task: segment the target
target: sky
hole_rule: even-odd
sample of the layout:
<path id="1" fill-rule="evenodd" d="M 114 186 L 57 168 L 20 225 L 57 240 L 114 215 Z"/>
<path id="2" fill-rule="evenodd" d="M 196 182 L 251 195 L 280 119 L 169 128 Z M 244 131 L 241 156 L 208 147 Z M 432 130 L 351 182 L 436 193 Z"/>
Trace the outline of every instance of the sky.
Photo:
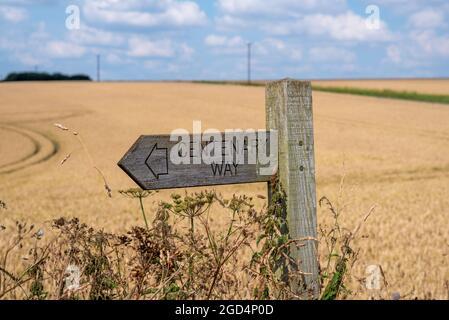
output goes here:
<path id="1" fill-rule="evenodd" d="M 101 55 L 101 80 L 241 80 L 247 78 L 247 44 L 251 42 L 251 79 L 275 79 L 288 77 L 302 79 L 429 77 L 449 77 L 449 0 L 247 0 L 123 0 L 0 0 L 0 79 L 14 71 L 39 71 L 87 74 L 96 79 L 96 56 Z"/>

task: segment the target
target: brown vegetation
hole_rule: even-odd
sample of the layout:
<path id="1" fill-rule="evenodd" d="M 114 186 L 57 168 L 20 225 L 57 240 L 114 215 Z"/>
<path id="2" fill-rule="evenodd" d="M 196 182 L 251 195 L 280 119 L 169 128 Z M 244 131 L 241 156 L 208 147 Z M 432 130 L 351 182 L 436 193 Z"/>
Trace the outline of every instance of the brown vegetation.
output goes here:
<path id="1" fill-rule="evenodd" d="M 0 210 L 0 224 L 7 229 L 0 232 L 0 252 L 5 252 L 17 219 L 38 226 L 46 232 L 43 240 L 52 238 L 51 221 L 63 216 L 70 220 L 75 217 L 84 223 L 106 233 L 124 234 L 134 226 L 144 226 L 139 203 L 119 195 L 118 190 L 133 187 L 133 183 L 115 164 L 140 134 L 167 133 L 178 127 L 191 128 L 192 120 L 202 120 L 204 128 L 265 128 L 264 91 L 263 87 L 252 87 L 170 83 L 52 83 L 0 84 L 0 199 L 7 204 L 7 210 Z M 352 243 L 360 250 L 352 271 L 354 277 L 346 284 L 353 294 L 349 297 L 369 297 L 362 283 L 367 265 L 378 264 L 382 266 L 388 285 L 382 297 L 389 298 L 396 291 L 406 298 L 448 298 L 445 283 L 449 278 L 448 258 L 449 242 L 448 234 L 449 182 L 449 109 L 443 105 L 314 92 L 314 106 L 317 188 L 318 198 L 339 199 L 344 214 L 340 218 L 349 230 L 354 230 L 361 216 L 377 203 L 376 211 Z M 214 187 L 225 198 L 245 195 L 252 197 L 255 210 L 261 211 L 267 200 L 256 197 L 267 192 L 264 184 Z M 103 180 L 87 158 L 76 136 L 59 131 L 53 123 L 61 123 L 81 134 L 95 164 L 104 174 L 112 191 L 112 199 L 106 195 Z M 169 202 L 173 191 L 167 190 L 145 199 L 148 222 L 155 220 L 159 202 Z M 228 212 L 219 206 L 211 214 L 211 225 L 219 230 L 226 230 Z M 333 225 L 327 206 L 317 208 L 320 226 Z M 15 274 L 23 271 L 21 255 L 12 255 L 8 260 Z M 345 187 L 340 198 L 340 178 L 343 172 L 346 177 Z M 323 242 L 319 250 L 326 250 Z"/>

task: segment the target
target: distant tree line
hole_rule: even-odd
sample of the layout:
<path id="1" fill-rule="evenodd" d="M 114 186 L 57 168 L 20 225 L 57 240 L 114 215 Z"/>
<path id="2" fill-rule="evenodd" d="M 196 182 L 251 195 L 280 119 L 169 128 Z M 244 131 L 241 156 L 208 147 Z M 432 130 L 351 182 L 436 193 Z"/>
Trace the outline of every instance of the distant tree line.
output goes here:
<path id="1" fill-rule="evenodd" d="M 65 81 L 69 80 L 74 81 L 91 81 L 91 78 L 88 76 L 83 74 L 67 75 L 59 73 L 55 73 L 51 74 L 43 72 L 22 72 L 18 73 L 14 72 L 7 75 L 3 81 Z"/>

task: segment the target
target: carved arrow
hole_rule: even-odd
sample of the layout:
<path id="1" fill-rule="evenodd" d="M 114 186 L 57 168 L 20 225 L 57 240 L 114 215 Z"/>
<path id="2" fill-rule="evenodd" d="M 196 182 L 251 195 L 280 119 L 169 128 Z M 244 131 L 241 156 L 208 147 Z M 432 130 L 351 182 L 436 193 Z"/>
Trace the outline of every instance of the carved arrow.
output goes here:
<path id="1" fill-rule="evenodd" d="M 158 144 L 156 142 L 150 153 L 146 159 L 145 164 L 155 177 L 157 179 L 159 179 L 159 176 L 168 174 L 168 148 L 157 148 Z"/>

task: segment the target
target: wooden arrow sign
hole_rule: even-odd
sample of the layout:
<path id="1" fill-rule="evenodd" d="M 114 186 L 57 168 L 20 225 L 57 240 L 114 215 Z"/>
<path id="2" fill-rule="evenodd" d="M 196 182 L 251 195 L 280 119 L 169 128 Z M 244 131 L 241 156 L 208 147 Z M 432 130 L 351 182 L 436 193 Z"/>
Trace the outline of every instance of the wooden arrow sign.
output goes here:
<path id="1" fill-rule="evenodd" d="M 141 188 L 146 190 L 215 185 L 260 182 L 270 181 L 271 177 L 277 170 L 277 145 L 275 152 L 275 164 L 264 161 L 262 166 L 257 153 L 259 149 L 260 139 L 266 140 L 265 155 L 270 155 L 270 132 L 263 132 L 263 136 L 258 131 L 251 138 L 246 137 L 243 144 L 231 137 L 239 135 L 232 133 L 222 134 L 223 140 L 215 142 L 221 146 L 222 157 L 208 162 L 201 158 L 206 148 L 211 142 L 201 141 L 200 135 L 193 135 L 187 136 L 189 140 L 189 146 L 184 144 L 184 148 L 180 148 L 182 145 L 181 141 L 170 141 L 170 135 L 153 135 L 141 136 L 118 163 L 119 167 L 123 169 Z M 189 163 L 178 163 L 172 159 L 175 154 L 185 156 Z M 227 151 L 226 146 L 233 149 L 234 156 L 230 158 L 224 158 Z M 243 153 L 243 163 L 236 158 L 237 150 Z M 250 153 L 255 151 L 257 161 L 250 161 Z M 251 139 L 256 139 L 255 143 L 252 143 Z M 199 151 L 195 155 L 195 149 Z"/>

